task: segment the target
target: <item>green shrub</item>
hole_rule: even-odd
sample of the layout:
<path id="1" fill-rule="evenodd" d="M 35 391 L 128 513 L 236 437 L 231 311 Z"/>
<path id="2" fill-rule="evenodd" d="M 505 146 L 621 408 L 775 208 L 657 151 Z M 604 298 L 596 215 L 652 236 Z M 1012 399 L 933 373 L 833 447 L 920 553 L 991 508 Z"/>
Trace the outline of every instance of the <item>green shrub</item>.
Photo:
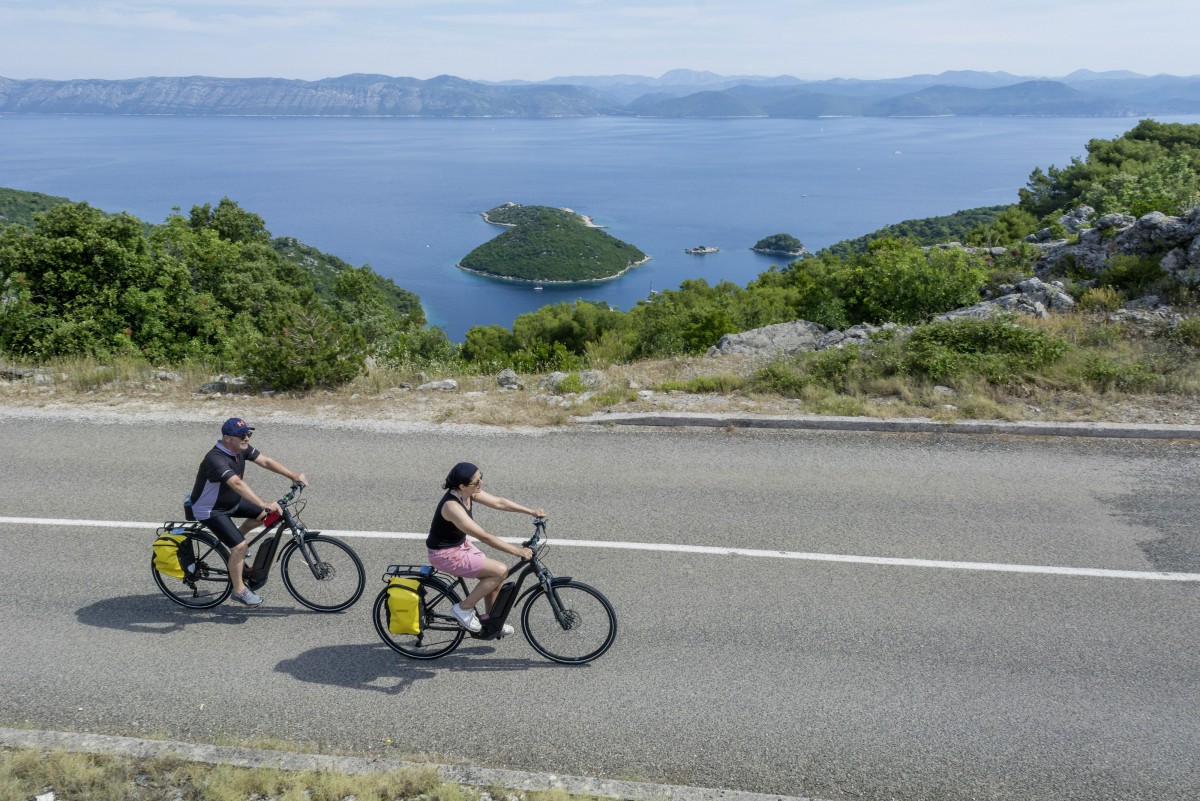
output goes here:
<path id="1" fill-rule="evenodd" d="M 559 381 L 555 386 L 557 392 L 565 394 L 579 394 L 587 391 L 587 387 L 582 380 L 578 373 L 571 372 Z"/>
<path id="2" fill-rule="evenodd" d="M 1094 353 L 1089 355 L 1084 368 L 1084 378 L 1101 392 L 1117 389 L 1122 391 L 1135 392 L 1148 388 L 1156 379 L 1155 373 L 1148 365 L 1141 361 L 1116 358 L 1104 354 Z"/>
<path id="3" fill-rule="evenodd" d="M 1115 311 L 1123 305 L 1123 295 L 1111 286 L 1098 286 L 1096 287 L 1088 288 L 1078 300 L 1078 306 L 1081 311 L 1110 312 Z"/>
<path id="4" fill-rule="evenodd" d="M 657 391 L 681 391 L 696 394 L 722 394 L 734 392 L 742 388 L 746 382 L 744 378 L 734 375 L 719 374 L 713 375 L 700 376 L 684 381 L 667 381 L 656 386 Z"/>
<path id="5" fill-rule="evenodd" d="M 750 382 L 750 386 L 755 389 L 772 392 L 784 397 L 800 397 L 805 389 L 812 383 L 810 376 L 793 360 L 782 360 L 774 362 L 759 370 L 754 374 Z"/>
<path id="6" fill-rule="evenodd" d="M 908 374 L 938 381 L 969 372 L 977 373 L 992 383 L 1005 383 L 1061 359 L 1069 346 L 1064 340 L 1015 324 L 1008 316 L 984 320 L 966 319 L 931 323 L 915 328 L 904 345 L 903 366 Z"/>
<path id="7" fill-rule="evenodd" d="M 1124 332 L 1124 326 L 1120 324 L 1104 324 L 1086 328 L 1080 332 L 1076 343 L 1082 346 L 1094 348 L 1110 348 L 1115 346 L 1121 339 Z"/>
<path id="8" fill-rule="evenodd" d="M 231 356 L 250 379 L 278 390 L 308 390 L 319 387 L 330 388 L 344 385 L 361 373 L 365 365 L 365 347 L 360 333 L 355 329 L 334 317 L 312 299 L 305 305 L 290 304 L 259 320 L 240 319 L 230 344 Z"/>
<path id="9" fill-rule="evenodd" d="M 639 398 L 637 392 L 631 389 L 626 389 L 622 390 L 608 390 L 594 394 L 590 399 L 593 404 L 600 407 L 615 406 L 625 403 L 636 402 Z"/>
<path id="10" fill-rule="evenodd" d="M 1128 296 L 1137 296 L 1143 294 L 1150 288 L 1162 282 L 1166 277 L 1159 264 L 1159 260 L 1153 257 L 1118 254 L 1109 258 L 1105 267 L 1097 276 L 1098 285 L 1123 290 Z"/>
<path id="11" fill-rule="evenodd" d="M 842 348 L 832 348 L 816 352 L 809 359 L 808 369 L 810 374 L 815 381 L 825 386 L 833 388 L 844 388 L 851 372 L 858 363 L 860 356 L 860 348 L 856 345 L 850 345 Z"/>
<path id="12" fill-rule="evenodd" d="M 905 350 L 902 369 L 909 375 L 927 378 L 932 381 L 937 382 L 965 373 L 968 368 L 968 361 L 963 355 L 940 343 L 926 340 L 909 343 Z"/>
<path id="13" fill-rule="evenodd" d="M 1180 321 L 1178 325 L 1167 330 L 1164 335 L 1167 340 L 1175 344 L 1196 348 L 1200 348 L 1200 317 L 1191 317 Z"/>
<path id="14" fill-rule="evenodd" d="M 778 393 L 786 397 L 802 397 L 807 389 L 820 388 L 824 390 L 846 391 L 853 380 L 862 372 L 870 372 L 870 366 L 864 363 L 861 348 L 855 344 L 846 347 L 801 354 L 777 361 L 757 371 L 744 385 L 746 389 Z"/>
<path id="15" fill-rule="evenodd" d="M 415 328 L 395 333 L 383 344 L 377 355 L 378 363 L 396 369 L 416 368 L 421 369 L 436 367 L 443 371 L 460 366 L 462 347 L 450 341 L 444 331 L 438 327 L 426 328 Z"/>

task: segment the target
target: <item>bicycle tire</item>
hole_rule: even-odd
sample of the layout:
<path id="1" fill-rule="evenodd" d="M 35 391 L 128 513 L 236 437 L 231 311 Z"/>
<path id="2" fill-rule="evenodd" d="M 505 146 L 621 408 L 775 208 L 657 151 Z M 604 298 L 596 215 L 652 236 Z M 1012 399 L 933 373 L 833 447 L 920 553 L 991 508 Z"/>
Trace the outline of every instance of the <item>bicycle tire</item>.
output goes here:
<path id="1" fill-rule="evenodd" d="M 288 591 L 298 602 L 315 611 L 326 612 L 340 612 L 352 606 L 361 596 L 365 587 L 365 572 L 360 558 L 349 545 L 336 538 L 314 534 L 306 537 L 305 541 L 317 558 L 315 570 L 308 562 L 295 539 L 285 546 L 280 558 L 282 579 Z"/>
<path id="2" fill-rule="evenodd" d="M 572 580 L 552 583 L 551 590 L 569 620 L 565 627 L 555 614 L 553 603 L 544 585 L 534 589 L 522 608 L 521 623 L 525 638 L 538 653 L 550 660 L 565 664 L 581 664 L 594 660 L 606 652 L 615 640 L 617 625 L 615 611 L 605 596 L 590 585 Z"/>
<path id="3" fill-rule="evenodd" d="M 460 626 L 450 610 L 450 606 L 461 600 L 453 589 L 439 581 L 423 577 L 410 576 L 417 579 L 424 594 L 421 616 L 421 633 L 417 635 L 391 633 L 388 628 L 387 597 L 387 586 L 375 598 L 372 615 L 376 631 L 385 644 L 395 651 L 409 658 L 427 660 L 440 658 L 454 651 L 463 641 L 466 631 Z"/>
<path id="4" fill-rule="evenodd" d="M 191 575 L 181 579 L 162 574 L 154 566 L 151 559 L 151 571 L 158 587 L 170 600 L 182 606 L 193 609 L 205 609 L 214 607 L 225 601 L 231 593 L 232 587 L 227 564 L 230 553 L 222 544 L 188 536 L 187 541 L 193 545 L 196 556 L 195 569 Z"/>

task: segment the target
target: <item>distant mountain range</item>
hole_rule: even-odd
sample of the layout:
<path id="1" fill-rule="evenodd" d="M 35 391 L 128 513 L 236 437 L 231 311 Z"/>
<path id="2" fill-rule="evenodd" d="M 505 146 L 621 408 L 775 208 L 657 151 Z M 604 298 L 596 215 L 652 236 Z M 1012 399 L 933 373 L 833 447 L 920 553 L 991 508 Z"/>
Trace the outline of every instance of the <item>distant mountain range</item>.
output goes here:
<path id="1" fill-rule="evenodd" d="M 429 80 L 361 74 L 311 81 L 272 78 L 154 77 L 124 80 L 14 80 L 0 77 L 0 113 L 198 115 L 474 117 L 553 117 L 632 116 L 689 118 L 870 116 L 875 117 L 947 116 L 1134 116 L 1200 113 L 1200 76 L 1140 75 L 1134 73 L 1077 71 L 1060 78 L 1024 77 L 1002 72 L 953 71 L 885 80 L 835 79 L 810 82 L 789 76 L 722 76 L 708 72 L 673 70 L 657 78 L 630 75 L 562 77 L 540 82 L 481 82 L 443 75 Z"/>

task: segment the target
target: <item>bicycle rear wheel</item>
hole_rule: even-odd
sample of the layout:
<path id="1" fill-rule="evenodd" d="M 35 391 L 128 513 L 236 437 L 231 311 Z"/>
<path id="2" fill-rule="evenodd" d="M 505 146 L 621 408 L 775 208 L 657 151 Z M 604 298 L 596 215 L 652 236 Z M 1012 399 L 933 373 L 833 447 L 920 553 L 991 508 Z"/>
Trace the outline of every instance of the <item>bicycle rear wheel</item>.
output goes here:
<path id="1" fill-rule="evenodd" d="M 305 537 L 305 546 L 314 561 L 310 563 L 299 544 L 293 539 L 284 549 L 281 556 L 281 575 L 286 588 L 295 599 L 308 608 L 323 612 L 337 612 L 349 608 L 360 598 L 365 586 L 365 572 L 360 559 L 350 546 L 336 538 L 314 534 Z"/>
<path id="2" fill-rule="evenodd" d="M 449 654 L 462 642 L 465 632 L 451 612 L 450 606 L 460 601 L 458 594 L 452 589 L 437 581 L 418 578 L 424 598 L 421 611 L 421 633 L 416 635 L 404 634 L 395 634 L 389 631 L 387 604 L 388 594 L 386 586 L 379 594 L 374 602 L 373 613 L 374 626 L 381 639 L 391 648 L 401 654 L 414 659 L 435 659 Z"/>
<path id="3" fill-rule="evenodd" d="M 550 660 L 566 664 L 582 664 L 595 659 L 607 651 L 614 641 L 617 628 L 615 612 L 608 600 L 597 590 L 585 583 L 570 580 L 552 584 L 549 595 L 543 585 L 534 590 L 523 606 L 521 619 L 524 636 L 536 651 Z"/>
<path id="4" fill-rule="evenodd" d="M 232 587 L 228 571 L 229 552 L 223 545 L 189 537 L 184 543 L 193 547 L 196 558 L 193 570 L 181 579 L 160 573 L 151 563 L 152 574 L 159 589 L 170 599 L 176 603 L 192 609 L 202 609 L 214 607 L 220 604 L 230 595 Z"/>

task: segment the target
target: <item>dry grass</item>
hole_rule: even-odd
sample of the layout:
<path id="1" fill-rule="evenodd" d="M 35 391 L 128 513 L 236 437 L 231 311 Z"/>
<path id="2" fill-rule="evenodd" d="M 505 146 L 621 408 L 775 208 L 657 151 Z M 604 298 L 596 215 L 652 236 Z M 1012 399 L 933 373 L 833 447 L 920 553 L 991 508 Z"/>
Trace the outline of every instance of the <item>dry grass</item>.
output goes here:
<path id="1" fill-rule="evenodd" d="M 1200 424 L 1200 371 L 1194 363 L 1173 372 L 1148 391 L 1092 390 L 1053 372 L 1033 383 L 1003 387 L 967 380 L 955 382 L 952 391 L 895 377 L 871 377 L 837 391 L 810 383 L 790 397 L 738 386 L 769 362 L 763 357 L 729 356 L 661 359 L 614 365 L 594 372 L 601 379 L 585 392 L 564 394 L 540 385 L 545 375 L 520 375 L 524 389 L 502 390 L 494 375 L 400 373 L 376 370 L 335 391 L 319 390 L 301 394 L 242 392 L 200 394 L 197 389 L 215 377 L 201 367 L 159 371 L 137 364 L 102 365 L 82 360 L 38 368 L 38 376 L 0 382 L 0 404 L 24 407 L 167 413 L 198 419 L 219 419 L 233 413 L 256 419 L 274 417 L 325 420 L 369 420 L 437 424 L 473 424 L 506 428 L 563 426 L 573 418 L 605 410 L 617 412 L 688 412 L 725 414 L 826 415 L 904 418 L 1091 421 Z M 1137 361 L 1158 346 L 1155 340 L 1133 336 L 1119 326 L 1097 324 L 1084 315 L 1068 315 L 1032 323 L 1081 347 L 1100 347 L 1115 360 Z M 456 390 L 419 390 L 420 384 L 451 377 L 459 384 Z M 1082 369 L 1068 361 L 1062 371 Z"/>
<path id="2" fill-rule="evenodd" d="M 444 801 L 475 801 L 481 797 L 479 791 L 441 781 L 434 766 L 406 768 L 386 773 L 354 775 L 323 771 L 286 771 L 268 768 L 247 768 L 187 762 L 173 757 L 137 758 L 30 749 L 0 750 L 0 801 L 20 801 L 52 793 L 57 800 L 114 801 L 173 798 L 183 801 L 242 801 L 253 798 L 265 801 L 340 801 L 351 798 L 367 801 L 420 798 Z"/>
<path id="3" fill-rule="evenodd" d="M 153 799 L 177 799 L 181 801 L 313 801 L 399 801 L 404 798 L 431 801 L 596 801 L 594 796 L 573 796 L 563 791 L 518 791 L 501 788 L 475 788 L 441 780 L 434 766 L 407 767 L 385 773 L 347 774 L 330 771 L 288 771 L 270 768 L 247 768 L 189 762 L 173 757 L 138 758 L 23 748 L 0 750 L 0 801 L 26 801 L 38 796 L 51 796 L 59 801 L 149 801 Z"/>

